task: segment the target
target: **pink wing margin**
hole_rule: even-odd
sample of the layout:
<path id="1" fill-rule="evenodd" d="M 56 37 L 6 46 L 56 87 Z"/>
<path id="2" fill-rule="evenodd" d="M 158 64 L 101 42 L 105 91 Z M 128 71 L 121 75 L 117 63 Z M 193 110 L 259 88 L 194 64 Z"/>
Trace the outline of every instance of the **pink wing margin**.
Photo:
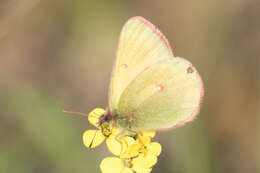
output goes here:
<path id="1" fill-rule="evenodd" d="M 194 119 L 199 112 L 200 108 L 200 106 L 202 102 L 204 95 L 204 88 L 203 83 L 201 77 L 199 73 L 196 69 L 197 68 L 192 68 L 195 69 L 196 76 L 199 82 L 200 88 L 200 98 L 197 106 L 191 114 L 191 115 L 186 118 L 185 120 L 181 121 L 180 122 L 176 124 L 171 127 L 167 128 L 155 129 L 161 131 L 165 131 L 169 130 L 182 126 L 187 123 L 193 120 L 194 120 Z M 178 58 L 182 59 L 182 60 L 187 62 L 188 63 L 192 66 L 192 64 L 190 62 L 183 58 L 177 57 Z"/>
<path id="2" fill-rule="evenodd" d="M 114 72 L 116 62 L 117 58 L 117 54 L 122 33 L 123 30 L 128 23 L 129 21 L 134 20 L 138 20 L 140 21 L 150 28 L 158 37 L 163 43 L 167 49 L 170 56 L 174 57 L 171 47 L 168 41 L 164 35 L 150 22 L 144 18 L 140 16 L 134 16 L 136 17 L 129 18 L 125 24 L 124 24 L 119 36 L 117 49 L 116 51 L 116 55 L 114 59 L 112 71 L 110 75 L 110 81 L 108 91 L 108 103 L 110 102 L 110 98 L 111 84 L 112 79 Z"/>
<path id="3" fill-rule="evenodd" d="M 165 46 L 168 50 L 170 56 L 173 56 L 172 50 L 170 45 L 168 41 L 164 35 L 151 23 L 147 20 L 140 16 L 135 16 L 137 17 L 130 18 L 126 23 L 126 25 L 129 20 L 134 20 L 136 19 L 142 22 L 148 26 L 159 38 L 164 44 Z"/>

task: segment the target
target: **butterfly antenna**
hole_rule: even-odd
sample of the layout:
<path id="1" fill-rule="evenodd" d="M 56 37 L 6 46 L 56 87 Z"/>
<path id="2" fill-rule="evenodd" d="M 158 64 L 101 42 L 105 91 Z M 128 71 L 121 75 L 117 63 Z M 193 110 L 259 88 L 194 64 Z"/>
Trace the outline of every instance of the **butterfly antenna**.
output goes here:
<path id="1" fill-rule="evenodd" d="M 84 116 L 88 116 L 88 114 L 80 112 L 77 112 L 66 109 L 64 109 L 63 112 L 65 113 L 76 114 Z"/>
<path id="2" fill-rule="evenodd" d="M 97 133 L 98 129 L 95 131 L 95 132 L 94 136 L 88 147 L 89 148 L 91 149 L 92 146 Z"/>

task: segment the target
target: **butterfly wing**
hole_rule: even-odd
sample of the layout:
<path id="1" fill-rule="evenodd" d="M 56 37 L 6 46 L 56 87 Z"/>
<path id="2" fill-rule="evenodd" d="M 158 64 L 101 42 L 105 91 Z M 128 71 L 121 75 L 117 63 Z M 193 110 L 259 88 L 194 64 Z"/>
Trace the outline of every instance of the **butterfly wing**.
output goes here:
<path id="1" fill-rule="evenodd" d="M 124 91 L 120 98 L 118 109 L 119 116 L 116 123 L 123 128 L 134 130 L 146 130 L 168 128 L 179 126 L 193 119 L 199 110 L 201 100 L 203 96 L 203 85 L 199 74 L 189 61 L 182 58 L 166 58 L 168 59 L 162 60 L 151 66 L 139 74 Z"/>
<path id="2" fill-rule="evenodd" d="M 121 95 L 125 89 L 136 76 L 147 67 L 161 59 L 164 59 L 170 56 L 173 56 L 172 52 L 167 40 L 160 31 L 155 28 L 155 26 L 143 18 L 141 17 L 134 17 L 129 19 L 123 27 L 120 36 L 119 41 L 118 48 L 111 77 L 110 87 L 109 92 L 109 106 L 110 110 L 113 115 L 117 114 L 119 99 Z"/>

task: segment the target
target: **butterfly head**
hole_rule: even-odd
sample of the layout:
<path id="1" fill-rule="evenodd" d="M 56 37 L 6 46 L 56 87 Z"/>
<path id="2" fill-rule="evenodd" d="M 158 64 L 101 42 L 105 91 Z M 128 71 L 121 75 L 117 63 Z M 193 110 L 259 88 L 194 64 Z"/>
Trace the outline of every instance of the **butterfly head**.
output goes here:
<path id="1" fill-rule="evenodd" d="M 105 113 L 99 117 L 99 120 L 98 125 L 101 126 L 102 126 L 102 124 L 106 123 L 110 123 L 113 119 L 113 117 L 109 110 L 110 109 L 106 109 Z"/>

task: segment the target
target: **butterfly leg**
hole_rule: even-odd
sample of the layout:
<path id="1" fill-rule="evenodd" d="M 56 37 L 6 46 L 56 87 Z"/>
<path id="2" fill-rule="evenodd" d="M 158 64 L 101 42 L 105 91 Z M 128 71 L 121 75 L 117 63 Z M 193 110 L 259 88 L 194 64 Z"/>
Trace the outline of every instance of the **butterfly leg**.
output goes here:
<path id="1" fill-rule="evenodd" d="M 141 145 L 143 145 L 142 138 L 142 134 L 139 130 L 137 133 L 138 141 Z"/>
<path id="2" fill-rule="evenodd" d="M 134 118 L 134 114 L 136 111 L 137 110 L 133 110 L 133 112 L 132 110 L 128 117 L 128 121 L 131 122 Z"/>
<path id="3" fill-rule="evenodd" d="M 120 143 L 121 145 L 121 147 L 120 156 L 123 152 L 123 147 L 124 143 L 123 142 L 127 143 L 123 140 L 125 139 L 119 139 L 125 134 L 125 130 L 121 129 L 123 130 L 119 130 L 121 131 L 115 136 L 116 141 Z"/>

